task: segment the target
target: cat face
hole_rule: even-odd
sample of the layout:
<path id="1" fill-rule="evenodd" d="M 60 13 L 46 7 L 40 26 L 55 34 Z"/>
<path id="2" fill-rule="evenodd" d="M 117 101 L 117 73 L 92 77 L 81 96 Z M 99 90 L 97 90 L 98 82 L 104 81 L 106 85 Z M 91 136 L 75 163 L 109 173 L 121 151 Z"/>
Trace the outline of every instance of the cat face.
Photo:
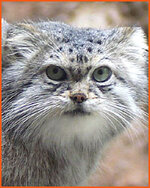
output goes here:
<path id="1" fill-rule="evenodd" d="M 140 106 L 146 101 L 147 94 L 145 89 L 147 88 L 147 77 L 145 73 L 146 65 L 146 60 L 145 55 L 147 47 L 145 43 L 142 31 L 138 28 L 120 28 L 104 31 L 89 29 L 76 29 L 62 24 L 58 31 L 58 25 L 50 22 L 44 24 L 22 24 L 14 26 L 7 31 L 9 37 L 5 42 L 3 53 L 3 100 L 4 124 L 3 128 L 5 131 L 9 129 L 16 135 L 22 134 L 22 135 L 37 135 L 42 136 L 45 140 L 53 137 L 58 134 L 57 139 L 63 135 L 71 135 L 67 137 L 87 135 L 92 135 L 96 133 L 112 132 L 119 131 L 125 127 L 130 126 L 130 122 L 136 117 L 143 116 Z M 33 131 L 27 134 L 28 129 Z M 138 36 L 140 39 L 139 43 L 137 40 Z"/>

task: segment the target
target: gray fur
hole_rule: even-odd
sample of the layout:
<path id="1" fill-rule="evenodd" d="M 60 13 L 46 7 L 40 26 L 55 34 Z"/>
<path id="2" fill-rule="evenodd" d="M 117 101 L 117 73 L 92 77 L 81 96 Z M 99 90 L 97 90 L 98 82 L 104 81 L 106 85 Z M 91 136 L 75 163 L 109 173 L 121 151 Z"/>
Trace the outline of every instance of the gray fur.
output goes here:
<path id="1" fill-rule="evenodd" d="M 107 30 L 87 29 L 74 28 L 65 24 L 57 22 L 43 21 L 36 23 L 31 21 L 22 23 L 10 24 L 3 20 L 2 23 L 2 61 L 3 65 L 2 80 L 2 132 L 3 136 L 2 145 L 2 185 L 9 186 L 69 186 L 82 185 L 95 168 L 101 153 L 108 141 L 125 129 L 131 128 L 135 131 L 132 125 L 132 120 L 145 121 L 147 118 L 142 106 L 147 106 L 147 91 L 148 85 L 147 78 L 148 56 L 146 40 L 142 28 L 136 27 L 116 28 Z M 82 104 L 88 115 L 67 115 L 68 111 L 74 111 L 76 107 L 69 97 L 70 94 L 80 92 L 88 96 L 88 100 Z M 63 68 L 66 72 L 68 76 L 67 80 L 60 82 L 50 80 L 46 75 L 45 70 L 50 64 L 54 64 Z M 113 72 L 111 78 L 107 81 L 103 83 L 95 82 L 92 78 L 92 74 L 94 70 L 102 65 L 109 66 Z"/>

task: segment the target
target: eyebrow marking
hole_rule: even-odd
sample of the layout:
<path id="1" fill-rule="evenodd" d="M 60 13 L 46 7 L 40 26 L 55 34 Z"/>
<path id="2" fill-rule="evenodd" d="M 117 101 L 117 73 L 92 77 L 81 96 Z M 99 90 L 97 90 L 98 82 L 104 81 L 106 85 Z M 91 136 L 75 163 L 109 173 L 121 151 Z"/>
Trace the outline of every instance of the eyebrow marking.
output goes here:
<path id="1" fill-rule="evenodd" d="M 84 62 L 87 63 L 88 61 L 88 59 L 85 55 L 84 57 Z"/>
<path id="2" fill-rule="evenodd" d="M 92 52 L 92 48 L 90 47 L 86 49 L 88 50 L 87 51 L 91 53 Z"/>
<path id="3" fill-rule="evenodd" d="M 77 55 L 77 62 L 79 63 L 83 63 L 83 55 Z"/>

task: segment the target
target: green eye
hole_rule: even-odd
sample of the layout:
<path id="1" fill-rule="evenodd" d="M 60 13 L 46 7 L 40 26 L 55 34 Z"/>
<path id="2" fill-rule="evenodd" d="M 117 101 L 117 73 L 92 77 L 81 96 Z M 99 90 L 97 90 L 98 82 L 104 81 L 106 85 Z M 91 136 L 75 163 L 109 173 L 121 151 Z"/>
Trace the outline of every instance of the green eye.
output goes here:
<path id="1" fill-rule="evenodd" d="M 53 65 L 49 65 L 51 66 L 47 67 L 46 72 L 47 77 L 53 80 L 57 81 L 61 81 L 66 79 L 66 75 L 65 71 L 61 68 L 57 66 Z"/>
<path id="2" fill-rule="evenodd" d="M 98 82 L 105 82 L 106 81 L 111 77 L 112 73 L 111 69 L 105 66 L 98 68 L 93 72 L 93 79 Z"/>

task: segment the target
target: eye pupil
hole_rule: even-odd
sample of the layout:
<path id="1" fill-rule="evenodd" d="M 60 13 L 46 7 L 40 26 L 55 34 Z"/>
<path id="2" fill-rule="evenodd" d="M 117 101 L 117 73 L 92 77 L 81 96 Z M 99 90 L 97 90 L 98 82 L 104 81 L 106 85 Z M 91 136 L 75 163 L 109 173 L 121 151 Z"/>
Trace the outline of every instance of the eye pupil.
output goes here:
<path id="1" fill-rule="evenodd" d="M 98 69 L 98 74 L 102 75 L 103 74 L 103 70 L 101 68 L 99 71 Z"/>
<path id="2" fill-rule="evenodd" d="M 53 71 L 54 74 L 57 74 L 58 72 L 58 68 L 54 68 Z"/>

